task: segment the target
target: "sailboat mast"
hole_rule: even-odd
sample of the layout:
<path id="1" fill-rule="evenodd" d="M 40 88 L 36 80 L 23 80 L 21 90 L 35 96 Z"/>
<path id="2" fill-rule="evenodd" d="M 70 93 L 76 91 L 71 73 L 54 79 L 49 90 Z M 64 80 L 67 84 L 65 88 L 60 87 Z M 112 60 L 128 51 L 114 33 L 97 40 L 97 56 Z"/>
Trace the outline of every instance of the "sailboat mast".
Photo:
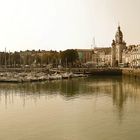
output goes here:
<path id="1" fill-rule="evenodd" d="M 7 65 L 6 58 L 6 46 L 5 48 L 5 71 L 7 66 L 6 65 Z"/>

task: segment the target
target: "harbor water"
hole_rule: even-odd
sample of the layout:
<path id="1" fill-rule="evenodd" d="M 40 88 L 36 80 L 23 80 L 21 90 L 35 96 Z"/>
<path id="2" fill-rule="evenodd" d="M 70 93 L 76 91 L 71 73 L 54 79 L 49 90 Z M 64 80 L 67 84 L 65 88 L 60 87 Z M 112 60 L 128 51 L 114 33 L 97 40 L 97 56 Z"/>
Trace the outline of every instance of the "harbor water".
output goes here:
<path id="1" fill-rule="evenodd" d="M 0 83 L 0 140 L 133 140 L 139 140 L 140 138 L 140 83 L 139 79 L 134 79 L 130 77 L 112 76 L 109 77 L 105 76 L 100 77 L 94 76 L 95 77 L 81 78 L 77 78 L 65 80 L 49 81 L 45 82 L 27 83 Z"/>

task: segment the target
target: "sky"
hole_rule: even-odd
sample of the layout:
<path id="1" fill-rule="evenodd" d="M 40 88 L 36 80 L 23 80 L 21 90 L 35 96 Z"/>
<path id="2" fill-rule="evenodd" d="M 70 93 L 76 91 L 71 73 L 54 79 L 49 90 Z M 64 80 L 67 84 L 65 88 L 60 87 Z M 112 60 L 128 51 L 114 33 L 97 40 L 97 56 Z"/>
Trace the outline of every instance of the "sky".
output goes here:
<path id="1" fill-rule="evenodd" d="M 93 44 L 93 38 L 95 38 L 96 47 L 110 47 L 110 45 L 117 29 L 118 24 L 119 24 L 124 35 L 124 39 L 128 45 L 133 44 L 140 44 L 140 39 L 139 41 L 140 33 L 139 29 L 140 25 L 140 7 L 139 9 L 140 1 L 138 0 L 0 0 L 0 51 L 4 51 L 6 47 L 6 51 L 33 50 L 56 50 L 77 49 L 75 48 L 84 49 L 88 49 L 92 48 Z"/>

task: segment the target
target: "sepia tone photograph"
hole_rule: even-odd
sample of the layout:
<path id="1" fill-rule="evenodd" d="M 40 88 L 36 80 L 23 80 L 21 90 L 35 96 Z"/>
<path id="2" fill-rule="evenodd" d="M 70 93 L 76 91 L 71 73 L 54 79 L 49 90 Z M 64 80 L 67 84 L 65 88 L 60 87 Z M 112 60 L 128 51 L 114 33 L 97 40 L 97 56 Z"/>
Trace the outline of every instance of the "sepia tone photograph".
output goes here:
<path id="1" fill-rule="evenodd" d="M 140 140 L 140 29 L 140 1 L 138 0 L 0 0 L 0 140 Z"/>

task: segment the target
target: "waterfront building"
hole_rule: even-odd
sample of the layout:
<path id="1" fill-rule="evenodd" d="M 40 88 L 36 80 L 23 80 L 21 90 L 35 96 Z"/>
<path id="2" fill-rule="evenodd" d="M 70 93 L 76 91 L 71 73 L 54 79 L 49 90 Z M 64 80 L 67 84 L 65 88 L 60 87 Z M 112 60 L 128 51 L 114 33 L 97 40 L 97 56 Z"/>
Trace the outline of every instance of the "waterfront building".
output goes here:
<path id="1" fill-rule="evenodd" d="M 140 67 L 140 45 L 129 45 L 131 46 L 127 46 L 127 48 L 123 50 L 123 56 L 122 54 L 123 62 L 124 63 L 126 63 L 130 65 L 128 66 L 135 67 Z"/>
<path id="2" fill-rule="evenodd" d="M 112 60 L 112 67 L 118 66 L 120 62 L 121 64 L 122 62 L 122 54 L 124 49 L 126 49 L 126 44 L 124 40 L 123 39 L 123 34 L 120 28 L 120 26 L 118 26 L 118 29 L 115 36 L 115 40 L 113 40 L 111 46 L 112 46 L 111 50 Z"/>
<path id="3" fill-rule="evenodd" d="M 99 66 L 108 66 L 117 67 L 124 63 L 125 66 L 136 67 L 140 67 L 140 45 L 132 45 L 126 46 L 126 44 L 123 38 L 123 34 L 119 25 L 117 31 L 115 35 L 115 39 L 112 42 L 111 47 L 96 47 L 93 49 L 79 49 L 77 50 L 78 52 L 80 62 L 85 63 L 89 62 L 93 62 L 95 64 Z"/>
<path id="4" fill-rule="evenodd" d="M 120 28 L 120 26 L 118 26 L 118 29 L 115 36 L 115 40 L 113 40 L 111 45 L 112 45 L 111 51 L 112 59 L 112 67 L 117 66 L 121 63 L 124 64 L 126 64 L 131 67 L 140 67 L 140 45 L 132 45 L 126 46 L 126 44 L 124 40 L 123 39 L 123 34 Z"/>
<path id="5" fill-rule="evenodd" d="M 111 48 L 107 47 L 97 47 L 93 49 L 77 49 L 77 50 L 79 57 L 79 61 L 82 63 L 89 63 L 89 62 L 99 66 L 110 65 L 111 63 Z"/>

